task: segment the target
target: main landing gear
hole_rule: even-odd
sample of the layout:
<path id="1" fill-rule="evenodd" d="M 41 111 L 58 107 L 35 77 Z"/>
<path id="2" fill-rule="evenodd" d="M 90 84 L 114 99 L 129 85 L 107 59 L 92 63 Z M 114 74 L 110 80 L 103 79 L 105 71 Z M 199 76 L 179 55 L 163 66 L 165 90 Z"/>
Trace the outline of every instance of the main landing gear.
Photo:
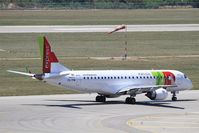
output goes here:
<path id="1" fill-rule="evenodd" d="M 135 98 L 131 96 L 132 97 L 127 97 L 125 101 L 126 104 L 135 104 L 136 103 L 136 99 Z M 98 95 L 97 97 L 96 95 L 96 102 L 106 102 L 106 96 L 102 95 Z"/>
<path id="2" fill-rule="evenodd" d="M 98 95 L 97 97 L 96 95 L 96 102 L 106 102 L 106 97 L 102 95 Z"/>
<path id="3" fill-rule="evenodd" d="M 125 101 L 126 104 L 135 104 L 136 103 L 136 99 L 133 97 L 127 97 Z"/>
<path id="4" fill-rule="evenodd" d="M 172 97 L 172 101 L 177 101 L 177 99 L 176 92 L 170 92 L 173 94 Z"/>

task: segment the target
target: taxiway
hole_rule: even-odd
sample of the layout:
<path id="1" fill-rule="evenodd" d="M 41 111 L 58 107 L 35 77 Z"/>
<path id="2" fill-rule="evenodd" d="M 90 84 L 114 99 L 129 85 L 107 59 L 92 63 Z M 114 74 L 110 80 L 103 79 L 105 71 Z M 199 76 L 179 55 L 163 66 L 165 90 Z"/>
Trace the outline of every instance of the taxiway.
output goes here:
<path id="1" fill-rule="evenodd" d="M 187 91 L 179 93 L 177 102 L 172 102 L 169 97 L 166 101 L 151 101 L 143 95 L 137 95 L 137 105 L 132 105 L 124 104 L 125 96 L 120 97 L 107 100 L 107 103 L 99 103 L 94 101 L 96 94 L 83 94 L 61 95 L 39 96 L 28 96 L 6 97 L 0 97 L 0 132 L 5 133 L 81 133 L 144 133 L 153 132 L 160 133 L 185 133 L 189 132 L 194 133 L 198 133 L 199 127 L 199 91 Z"/>
<path id="2" fill-rule="evenodd" d="M 34 26 L 31 25 L 27 26 L 0 26 L 0 33 L 43 33 L 47 32 L 48 33 L 65 33 L 92 32 L 109 32 L 113 30 L 113 29 L 117 27 L 117 25 L 81 25 L 77 26 L 71 25 L 46 25 Z M 154 24 L 152 25 L 127 25 L 127 32 L 152 32 L 171 31 L 199 31 L 199 24 Z M 124 32 L 124 29 L 123 31 L 120 32 Z"/>

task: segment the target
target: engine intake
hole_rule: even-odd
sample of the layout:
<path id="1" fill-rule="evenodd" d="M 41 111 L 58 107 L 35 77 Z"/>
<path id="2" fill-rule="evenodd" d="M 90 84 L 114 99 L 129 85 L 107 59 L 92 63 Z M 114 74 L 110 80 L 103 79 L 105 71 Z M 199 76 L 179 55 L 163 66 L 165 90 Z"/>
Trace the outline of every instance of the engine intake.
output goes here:
<path id="1" fill-rule="evenodd" d="M 168 97 L 168 93 L 167 90 L 163 89 L 164 88 L 160 88 L 154 91 L 147 92 L 145 96 L 147 96 L 149 99 L 154 100 L 163 100 L 167 98 Z"/>

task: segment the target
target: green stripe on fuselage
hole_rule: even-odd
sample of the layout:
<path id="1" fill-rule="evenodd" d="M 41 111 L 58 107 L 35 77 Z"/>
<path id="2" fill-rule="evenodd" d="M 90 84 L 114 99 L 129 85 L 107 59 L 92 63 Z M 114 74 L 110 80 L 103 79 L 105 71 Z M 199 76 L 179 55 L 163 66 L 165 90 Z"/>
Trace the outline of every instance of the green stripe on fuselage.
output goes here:
<path id="1" fill-rule="evenodd" d="M 164 79 L 164 74 L 161 72 L 152 72 L 152 75 L 156 77 L 156 85 L 164 85 L 165 80 Z"/>

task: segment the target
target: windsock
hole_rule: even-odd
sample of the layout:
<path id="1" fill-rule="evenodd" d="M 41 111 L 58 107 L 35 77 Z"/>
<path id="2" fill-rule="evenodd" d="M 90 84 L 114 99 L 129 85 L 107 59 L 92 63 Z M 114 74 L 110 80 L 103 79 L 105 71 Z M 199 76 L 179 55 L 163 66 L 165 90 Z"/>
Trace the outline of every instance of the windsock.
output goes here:
<path id="1" fill-rule="evenodd" d="M 127 25 L 122 24 L 124 25 L 117 26 L 113 31 L 107 33 L 110 34 L 111 34 L 115 32 L 120 30 L 128 28 L 125 26 Z"/>

